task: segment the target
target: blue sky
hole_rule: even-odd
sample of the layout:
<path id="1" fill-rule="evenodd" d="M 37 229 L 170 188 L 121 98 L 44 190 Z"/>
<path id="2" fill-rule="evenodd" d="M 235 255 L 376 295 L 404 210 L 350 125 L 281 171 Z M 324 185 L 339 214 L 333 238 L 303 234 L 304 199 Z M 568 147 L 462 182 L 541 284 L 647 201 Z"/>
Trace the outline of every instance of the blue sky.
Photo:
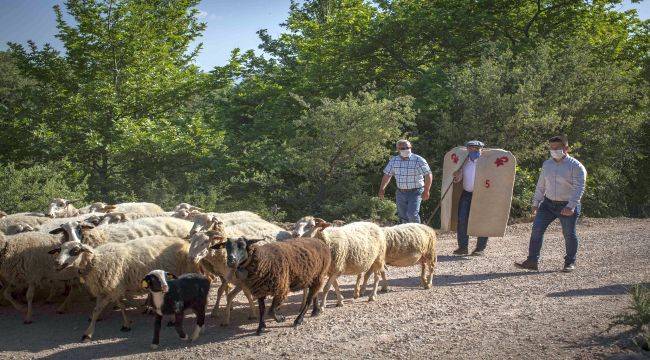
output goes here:
<path id="1" fill-rule="evenodd" d="M 267 29 L 271 35 L 276 36 L 282 31 L 280 24 L 287 18 L 290 0 L 240 0 L 236 1 L 220 0 L 203 0 L 198 7 L 202 21 L 208 24 L 201 41 L 205 45 L 197 60 L 202 69 L 209 70 L 218 65 L 222 65 L 227 62 L 231 50 L 236 47 L 244 49 L 256 49 L 259 42 L 256 32 L 260 29 Z M 56 32 L 53 5 L 62 4 L 63 0 L 0 0 L 0 49 L 5 49 L 8 41 L 24 43 L 28 40 L 33 40 L 40 46 L 47 42 L 62 50 L 62 44 L 53 36 Z M 623 10 L 636 8 L 641 18 L 647 20 L 650 16 L 650 3 L 646 1 L 632 5 L 630 0 L 626 0 L 619 8 Z"/>

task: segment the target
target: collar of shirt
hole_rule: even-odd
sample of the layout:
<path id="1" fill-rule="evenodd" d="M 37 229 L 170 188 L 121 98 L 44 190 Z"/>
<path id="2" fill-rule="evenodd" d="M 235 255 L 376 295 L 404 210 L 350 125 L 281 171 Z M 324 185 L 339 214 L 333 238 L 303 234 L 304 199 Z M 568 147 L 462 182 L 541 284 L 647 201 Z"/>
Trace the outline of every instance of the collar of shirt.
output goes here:
<path id="1" fill-rule="evenodd" d="M 397 156 L 402 160 L 406 161 L 412 159 L 414 155 L 412 152 L 408 157 L 405 158 L 400 155 Z"/>

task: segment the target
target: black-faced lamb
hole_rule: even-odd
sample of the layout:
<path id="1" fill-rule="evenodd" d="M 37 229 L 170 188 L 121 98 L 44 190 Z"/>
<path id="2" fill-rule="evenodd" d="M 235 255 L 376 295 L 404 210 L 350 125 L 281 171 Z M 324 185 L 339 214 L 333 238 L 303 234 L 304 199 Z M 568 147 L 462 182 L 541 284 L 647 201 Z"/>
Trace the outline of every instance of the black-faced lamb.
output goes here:
<path id="1" fill-rule="evenodd" d="M 194 273 L 185 274 L 178 277 L 163 270 L 154 270 L 145 276 L 142 282 L 142 287 L 149 291 L 151 297 L 156 318 L 155 320 L 153 340 L 151 346 L 152 349 L 158 349 L 161 324 L 163 315 L 174 315 L 176 331 L 181 339 L 187 340 L 188 338 L 182 327 L 185 309 L 191 309 L 196 315 L 196 326 L 190 338 L 192 341 L 197 339 L 204 326 L 208 294 L 210 289 L 210 282 L 205 276 Z"/>
<path id="2" fill-rule="evenodd" d="M 213 246 L 217 250 L 225 247 L 227 254 L 227 265 L 232 269 L 234 277 L 258 299 L 259 315 L 258 336 L 266 328 L 265 317 L 265 300 L 266 296 L 272 296 L 273 300 L 269 312 L 277 322 L 282 322 L 286 318 L 277 312 L 278 308 L 287 297 L 290 291 L 297 291 L 308 288 L 307 300 L 301 307 L 299 315 L 294 322 L 294 326 L 301 324 L 308 306 L 313 305 L 312 316 L 316 316 L 320 311 L 318 304 L 317 295 L 324 283 L 332 260 L 329 248 L 322 242 L 316 239 L 309 239 L 301 238 L 286 242 L 274 242 L 259 246 L 251 246 L 261 240 L 251 240 L 244 238 L 231 239 Z"/>

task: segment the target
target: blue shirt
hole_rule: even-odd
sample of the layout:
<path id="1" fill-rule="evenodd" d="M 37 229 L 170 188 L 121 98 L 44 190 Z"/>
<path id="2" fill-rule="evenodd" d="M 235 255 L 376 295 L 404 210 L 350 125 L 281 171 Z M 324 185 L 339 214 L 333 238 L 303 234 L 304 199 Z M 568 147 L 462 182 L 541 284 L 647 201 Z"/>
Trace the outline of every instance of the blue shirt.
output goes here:
<path id="1" fill-rule="evenodd" d="M 424 187 L 424 175 L 432 173 L 426 160 L 420 156 L 412 153 L 406 160 L 400 156 L 392 156 L 383 171 L 385 175 L 395 176 L 397 187 L 402 190 L 409 189 L 415 189 Z"/>
<path id="2" fill-rule="evenodd" d="M 554 201 L 568 201 L 567 207 L 574 209 L 579 203 L 584 192 L 587 173 L 585 167 L 576 159 L 568 155 L 559 162 L 559 163 L 552 159 L 546 160 L 543 164 L 541 173 L 538 180 L 532 205 L 537 208 L 545 197 Z"/>

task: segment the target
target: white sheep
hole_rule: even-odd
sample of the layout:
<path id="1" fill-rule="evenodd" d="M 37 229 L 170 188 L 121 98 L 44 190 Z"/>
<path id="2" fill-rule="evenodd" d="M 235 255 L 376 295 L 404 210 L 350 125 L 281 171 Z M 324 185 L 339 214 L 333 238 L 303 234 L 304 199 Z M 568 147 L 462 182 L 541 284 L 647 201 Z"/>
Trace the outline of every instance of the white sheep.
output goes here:
<path id="1" fill-rule="evenodd" d="M 66 218 L 54 218 L 47 221 L 35 227 L 35 230 L 42 233 L 50 233 L 51 231 L 61 227 L 61 225 L 65 223 L 78 222 L 87 222 L 95 225 L 99 225 L 101 221 L 106 214 L 102 213 L 88 213 Z"/>
<path id="2" fill-rule="evenodd" d="M 426 225 L 415 223 L 407 223 L 383 228 L 386 238 L 386 256 L 385 261 L 387 265 L 398 267 L 407 267 L 415 265 L 419 263 L 421 266 L 421 274 L 420 278 L 422 287 L 426 289 L 431 288 L 436 262 L 436 243 L 437 239 L 435 230 Z M 382 291 L 387 291 L 388 289 L 385 272 L 382 268 L 381 274 L 383 282 Z M 361 290 L 361 296 L 365 291 L 366 284 L 370 273 L 365 273 Z"/>
<path id="3" fill-rule="evenodd" d="M 189 213 L 187 220 L 192 220 L 194 223 L 191 233 L 209 229 L 215 222 L 220 222 L 225 226 L 229 226 L 247 222 L 266 222 L 258 215 L 248 211 L 238 211 L 226 213 L 202 213 L 194 211 Z"/>
<path id="4" fill-rule="evenodd" d="M 91 321 L 81 340 L 86 342 L 92 339 L 97 319 L 105 307 L 110 303 L 115 302 L 121 310 L 123 318 L 122 331 L 130 331 L 130 322 L 126 315 L 123 299 L 128 292 L 142 293 L 141 280 L 153 269 L 163 269 L 178 274 L 198 271 L 197 267 L 188 259 L 189 243 L 179 237 L 157 236 L 150 236 L 122 243 L 109 243 L 93 248 L 89 245 L 73 241 L 65 242 L 50 252 L 57 254 L 55 262 L 58 271 L 72 269 L 79 274 L 80 280 L 91 294 L 96 297 L 96 304 L 92 314 Z"/>
<path id="5" fill-rule="evenodd" d="M 372 301 L 376 298 L 379 280 L 379 274 L 385 265 L 386 241 L 384 233 L 378 225 L 368 222 L 355 222 L 339 227 L 330 227 L 330 224 L 321 219 L 308 216 L 299 220 L 294 227 L 294 235 L 319 238 L 330 247 L 332 254 L 332 262 L 327 283 L 324 288 L 323 293 L 322 307 L 325 307 L 326 301 L 330 286 L 334 286 L 337 296 L 337 306 L 342 306 L 343 297 L 338 286 L 337 278 L 341 275 L 356 275 L 371 272 L 375 274 L 373 291 L 368 300 Z M 358 279 L 355 288 L 354 295 L 356 299 L 360 294 L 360 279 Z"/>
<path id="6" fill-rule="evenodd" d="M 33 213 L 18 213 L 5 216 L 0 219 L 0 232 L 6 234 L 9 228 L 13 226 L 21 224 L 30 226 L 33 228 L 37 228 L 42 224 L 47 222 L 51 220 L 50 218 L 43 215 L 44 214 L 37 215 L 33 215 Z"/>
<path id="7" fill-rule="evenodd" d="M 177 212 L 182 210 L 193 211 L 197 211 L 201 212 L 205 210 L 190 204 L 186 203 L 180 203 L 174 208 L 174 212 Z"/>
<path id="8" fill-rule="evenodd" d="M 151 203 L 144 202 L 122 203 L 113 205 L 109 205 L 104 203 L 98 202 L 90 205 L 81 209 L 80 208 L 81 213 L 98 212 L 103 212 L 105 213 L 114 212 L 131 213 L 146 214 L 150 216 L 164 216 L 165 214 L 164 210 L 158 205 Z"/>
<path id="9" fill-rule="evenodd" d="M 123 223 L 95 226 L 86 222 L 74 222 L 70 223 L 70 228 L 75 230 L 67 231 L 61 226 L 49 232 L 55 234 L 64 233 L 64 241 L 79 241 L 93 247 L 110 242 L 123 242 L 147 236 L 159 235 L 181 237 L 187 237 L 192 226 L 191 222 L 185 220 L 167 217 L 149 217 Z"/>
<path id="10" fill-rule="evenodd" d="M 23 306 L 13 299 L 12 291 L 17 288 L 27 287 L 27 309 L 24 321 L 27 325 L 32 322 L 32 305 L 34 293 L 37 287 L 41 287 L 54 281 L 75 279 L 76 275 L 73 271 L 53 272 L 53 259 L 47 252 L 62 242 L 60 237 L 36 232 L 27 232 L 5 237 L 0 240 L 0 276 L 5 284 L 3 295 L 18 311 L 24 311 Z M 57 312 L 62 312 L 69 302 L 71 298 L 69 293 L 64 302 L 58 308 Z"/>
<path id="11" fill-rule="evenodd" d="M 73 203 L 79 200 L 71 200 L 60 198 L 54 198 L 50 203 L 47 210 L 46 215 L 52 218 L 63 218 L 75 216 L 79 215 L 80 211 L 74 207 Z"/>

